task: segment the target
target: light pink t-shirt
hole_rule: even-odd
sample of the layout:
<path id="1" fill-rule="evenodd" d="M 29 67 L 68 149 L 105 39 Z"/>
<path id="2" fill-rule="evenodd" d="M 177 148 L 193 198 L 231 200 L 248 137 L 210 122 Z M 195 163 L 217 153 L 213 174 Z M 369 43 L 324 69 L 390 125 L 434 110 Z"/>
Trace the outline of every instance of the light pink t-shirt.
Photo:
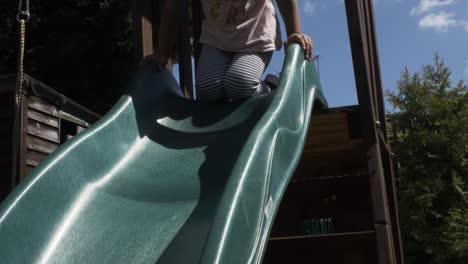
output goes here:
<path id="1" fill-rule="evenodd" d="M 272 0 L 202 0 L 203 10 L 206 17 L 202 26 L 202 32 L 200 42 L 217 48 L 223 50 L 234 52 L 266 52 L 280 49 L 282 44 L 279 24 Z"/>

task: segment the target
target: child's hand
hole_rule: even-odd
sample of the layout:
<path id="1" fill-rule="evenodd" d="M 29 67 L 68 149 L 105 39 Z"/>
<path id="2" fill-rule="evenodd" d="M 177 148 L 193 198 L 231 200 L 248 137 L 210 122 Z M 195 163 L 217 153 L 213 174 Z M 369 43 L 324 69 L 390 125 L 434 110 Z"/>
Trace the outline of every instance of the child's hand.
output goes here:
<path id="1" fill-rule="evenodd" d="M 308 36 L 304 34 L 300 33 L 294 33 L 289 36 L 284 45 L 286 50 L 291 44 L 296 43 L 298 44 L 303 48 L 304 52 L 305 58 L 310 61 L 312 59 L 313 45 L 313 40 Z"/>

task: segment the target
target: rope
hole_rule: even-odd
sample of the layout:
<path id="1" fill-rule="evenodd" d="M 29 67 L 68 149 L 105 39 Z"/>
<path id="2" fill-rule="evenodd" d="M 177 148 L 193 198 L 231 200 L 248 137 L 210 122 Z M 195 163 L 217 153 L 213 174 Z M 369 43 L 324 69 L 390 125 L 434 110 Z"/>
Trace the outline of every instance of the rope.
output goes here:
<path id="1" fill-rule="evenodd" d="M 15 102 L 17 106 L 21 105 L 21 101 L 23 90 L 24 67 L 25 40 L 26 22 L 26 21 L 22 19 L 19 20 L 20 26 L 20 35 L 19 54 L 18 65 L 17 78 L 16 89 Z"/>
<path id="2" fill-rule="evenodd" d="M 30 18 L 29 0 L 19 0 L 18 11 L 17 19 L 20 25 L 20 40 L 19 51 L 18 68 L 16 88 L 16 92 L 15 101 L 17 106 L 21 105 L 21 98 L 23 86 L 24 70 L 24 62 L 25 44 L 25 40 L 26 24 Z"/>
<path id="3" fill-rule="evenodd" d="M 20 36 L 18 63 L 17 78 L 15 94 L 15 105 L 13 129 L 12 147 L 12 175 L 11 190 L 15 187 L 19 181 L 21 172 L 20 167 L 22 143 L 22 115 L 21 111 L 22 107 L 23 85 L 24 79 L 24 62 L 25 46 L 26 24 L 30 18 L 29 5 L 29 0 L 24 1 L 20 0 L 19 3 L 17 19 L 20 27 L 19 32 Z"/>

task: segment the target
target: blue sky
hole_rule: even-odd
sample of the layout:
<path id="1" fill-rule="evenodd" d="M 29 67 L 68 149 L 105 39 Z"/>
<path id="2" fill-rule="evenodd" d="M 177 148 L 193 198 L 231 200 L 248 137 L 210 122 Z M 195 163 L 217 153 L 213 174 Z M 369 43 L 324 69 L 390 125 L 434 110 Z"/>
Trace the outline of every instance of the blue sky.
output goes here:
<path id="1" fill-rule="evenodd" d="M 432 62 L 434 52 L 438 51 L 452 71 L 452 79 L 453 85 L 460 80 L 468 81 L 468 0 L 374 0 L 375 15 L 383 85 L 385 89 L 394 89 L 402 71 L 406 65 L 411 72 L 418 71 L 423 64 L 427 64 Z M 357 104 L 357 101 L 345 9 L 343 0 L 298 0 L 300 7 L 304 32 L 313 38 L 315 45 L 315 51 L 320 54 L 321 83 L 330 106 L 340 106 Z M 266 73 L 276 73 L 281 71 L 284 53 L 280 51 L 275 54 Z"/>

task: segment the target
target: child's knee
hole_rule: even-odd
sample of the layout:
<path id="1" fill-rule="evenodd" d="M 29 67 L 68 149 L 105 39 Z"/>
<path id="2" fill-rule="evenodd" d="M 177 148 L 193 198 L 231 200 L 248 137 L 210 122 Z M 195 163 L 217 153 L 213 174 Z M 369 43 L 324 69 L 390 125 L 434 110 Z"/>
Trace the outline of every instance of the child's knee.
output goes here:
<path id="1" fill-rule="evenodd" d="M 197 81 L 196 88 L 197 99 L 209 101 L 213 101 L 220 100 L 224 96 L 223 85 L 223 80 L 221 79 L 199 79 L 201 80 Z"/>
<path id="2" fill-rule="evenodd" d="M 225 77 L 224 84 L 225 89 L 228 97 L 233 98 L 243 98 L 253 96 L 257 94 L 260 88 L 261 80 L 255 77 L 251 76 L 250 77 L 248 73 L 228 72 Z"/>

